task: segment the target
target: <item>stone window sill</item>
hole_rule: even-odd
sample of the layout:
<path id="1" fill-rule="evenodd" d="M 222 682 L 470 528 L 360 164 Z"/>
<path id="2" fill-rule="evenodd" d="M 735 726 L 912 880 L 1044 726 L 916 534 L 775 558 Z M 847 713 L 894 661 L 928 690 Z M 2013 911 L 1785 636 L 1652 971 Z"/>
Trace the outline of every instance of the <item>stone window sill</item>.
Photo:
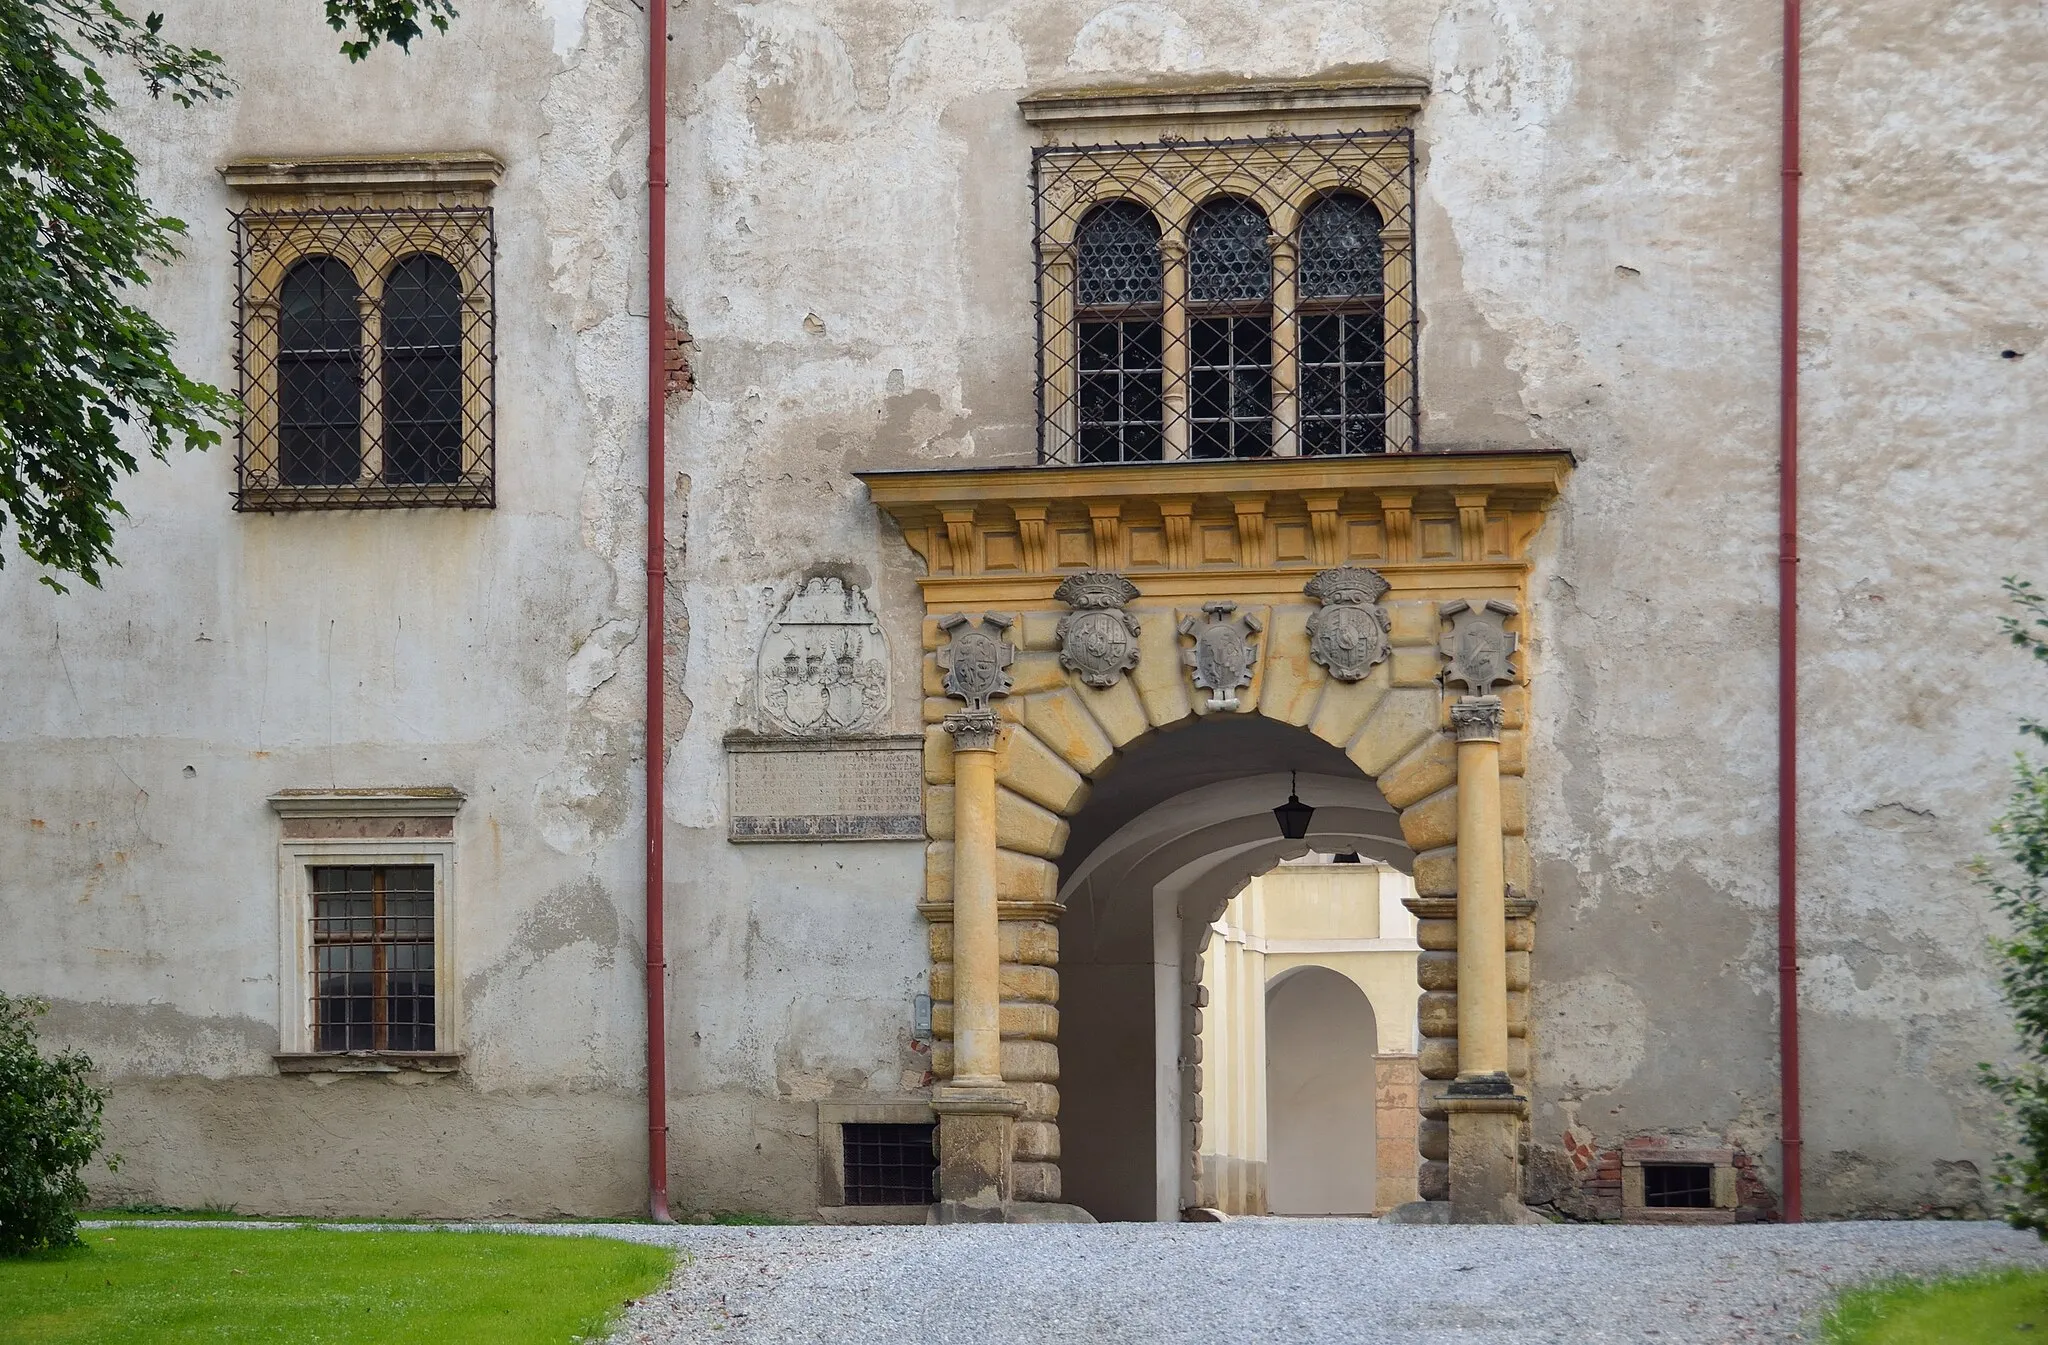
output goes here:
<path id="1" fill-rule="evenodd" d="M 346 1053 L 279 1053 L 272 1056 L 279 1074 L 350 1073 L 385 1074 L 412 1072 L 435 1074 L 451 1074 L 458 1071 L 464 1058 L 463 1052 L 350 1052 Z"/>

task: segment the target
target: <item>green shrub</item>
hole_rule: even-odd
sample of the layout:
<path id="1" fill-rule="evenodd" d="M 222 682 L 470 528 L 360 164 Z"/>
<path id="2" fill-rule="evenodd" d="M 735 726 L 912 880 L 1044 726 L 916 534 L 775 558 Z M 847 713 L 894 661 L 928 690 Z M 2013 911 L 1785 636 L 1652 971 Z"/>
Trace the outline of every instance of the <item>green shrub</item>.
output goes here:
<path id="1" fill-rule="evenodd" d="M 101 1117 L 106 1095 L 90 1083 L 92 1061 L 73 1051 L 46 1058 L 38 1049 L 34 1020 L 49 1007 L 37 1000 L 0 996 L 0 1256 L 16 1256 L 36 1250 L 77 1244 L 76 1210 L 88 1194 L 80 1173 L 102 1144 Z"/>
<path id="2" fill-rule="evenodd" d="M 2003 815 L 1993 829 L 2007 864 L 1996 868 L 1979 862 L 1976 875 L 1995 906 L 2011 922 L 2011 934 L 1995 942 L 2003 997 L 2013 1013 L 2023 1061 L 2011 1071 L 1980 1065 L 1986 1083 L 2011 1107 L 2018 1132 L 2018 1152 L 2002 1154 L 1995 1175 L 2006 1196 L 2003 1213 L 2012 1226 L 2033 1230 L 2048 1240 L 2048 764 L 2022 754 L 2015 765 L 2014 786 Z M 2048 600 L 2029 583 L 2007 578 L 2004 589 L 2026 616 L 2001 621 L 2006 635 L 2039 662 L 2048 665 Z M 2048 726 L 2028 719 L 2019 726 L 2028 739 L 2048 745 Z"/>

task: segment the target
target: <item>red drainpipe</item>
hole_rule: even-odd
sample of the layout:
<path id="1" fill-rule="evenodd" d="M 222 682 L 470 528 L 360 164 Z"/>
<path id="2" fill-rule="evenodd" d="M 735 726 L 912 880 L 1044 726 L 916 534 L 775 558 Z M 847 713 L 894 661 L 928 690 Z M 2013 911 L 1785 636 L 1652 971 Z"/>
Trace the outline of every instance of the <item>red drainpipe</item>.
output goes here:
<path id="1" fill-rule="evenodd" d="M 1798 361 L 1799 244 L 1801 0 L 1784 0 L 1781 184 L 1781 297 L 1779 614 L 1778 949 L 1781 1085 L 1782 1216 L 1786 1222 L 1802 1221 L 1801 1129 L 1797 936 L 1797 781 Z"/>
<path id="2" fill-rule="evenodd" d="M 648 1175 L 650 1217 L 657 1223 L 669 1223 L 666 1095 L 664 878 L 663 847 L 665 640 L 665 521 L 666 297 L 665 274 L 667 23 L 666 0 L 648 0 L 648 229 L 647 303 L 648 309 L 646 488 L 647 500 L 646 600 L 645 877 Z"/>

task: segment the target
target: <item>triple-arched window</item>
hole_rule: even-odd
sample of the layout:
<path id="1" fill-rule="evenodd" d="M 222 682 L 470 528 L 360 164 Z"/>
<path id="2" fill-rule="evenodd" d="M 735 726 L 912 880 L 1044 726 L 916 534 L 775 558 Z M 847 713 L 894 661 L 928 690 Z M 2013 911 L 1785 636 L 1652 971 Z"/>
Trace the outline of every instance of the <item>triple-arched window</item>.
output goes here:
<path id="1" fill-rule="evenodd" d="M 243 403 L 237 508 L 258 510 L 449 505 L 486 507 L 493 503 L 491 230 L 489 209 L 450 208 L 438 210 L 250 211 L 237 215 L 241 287 L 238 351 Z"/>
<path id="2" fill-rule="evenodd" d="M 1408 214 L 1410 158 L 1406 135 L 1362 134 L 1253 141 L 1097 147 L 1040 151 L 1041 457 L 1078 464 L 1383 453 L 1414 448 L 1414 349 Z"/>
<path id="3" fill-rule="evenodd" d="M 374 403 L 367 397 L 364 295 L 347 265 L 330 256 L 308 256 L 293 264 L 281 285 L 277 339 L 278 480 L 285 486 L 349 486 L 370 480 L 392 485 L 454 484 L 462 476 L 462 287 L 454 265 L 439 256 L 416 254 L 398 260 L 385 275 L 376 306 L 379 355 Z M 375 418 L 377 442 L 365 442 L 366 421 Z"/>
<path id="4" fill-rule="evenodd" d="M 1079 387 L 1077 460 L 1082 463 L 1270 456 L 1284 437 L 1300 455 L 1356 454 L 1386 451 L 1385 335 L 1380 215 L 1370 201 L 1354 193 L 1333 191 L 1307 206 L 1293 240 L 1276 240 L 1264 210 L 1244 198 L 1220 194 L 1195 207 L 1187 224 L 1182 277 L 1171 276 L 1159 224 L 1147 206 L 1119 198 L 1094 206 L 1079 224 L 1074 252 Z M 1165 385 L 1168 365 L 1178 368 L 1184 387 L 1171 396 Z M 1289 299 L 1284 321 L 1276 322 L 1276 295 Z M 1276 426 L 1276 410 L 1289 413 L 1286 426 Z M 1185 445 L 1182 453 L 1169 452 L 1170 439 Z"/>

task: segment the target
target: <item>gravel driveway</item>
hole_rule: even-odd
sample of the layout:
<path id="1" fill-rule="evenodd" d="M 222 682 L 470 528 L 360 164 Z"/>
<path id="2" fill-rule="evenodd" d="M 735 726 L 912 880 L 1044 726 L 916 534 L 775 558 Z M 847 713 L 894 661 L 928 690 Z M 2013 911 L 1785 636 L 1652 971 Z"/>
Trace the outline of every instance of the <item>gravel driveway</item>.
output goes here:
<path id="1" fill-rule="evenodd" d="M 2017 1262 L 2048 1266 L 2040 1241 L 1995 1223 L 1876 1222 L 1707 1228 L 1572 1226 L 1493 1228 L 1396 1227 L 1355 1220 L 1238 1219 L 1223 1225 L 1156 1225 L 843 1228 L 583 1228 L 576 1230 L 664 1243 L 687 1251 L 673 1285 L 630 1309 L 613 1345 L 670 1345 L 681 1342 L 930 1345 L 1221 1345 L 1311 1342 L 1724 1342 L 1805 1340 L 1834 1288 L 1879 1277 Z"/>

